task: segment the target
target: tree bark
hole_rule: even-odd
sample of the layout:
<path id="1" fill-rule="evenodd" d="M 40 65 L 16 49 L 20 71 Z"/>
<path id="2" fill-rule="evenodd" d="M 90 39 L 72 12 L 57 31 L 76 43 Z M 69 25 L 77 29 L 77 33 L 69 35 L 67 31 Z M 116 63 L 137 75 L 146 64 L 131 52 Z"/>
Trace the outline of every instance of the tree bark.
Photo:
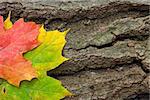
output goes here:
<path id="1" fill-rule="evenodd" d="M 41 24 L 45 24 L 46 30 L 52 30 L 57 29 L 61 31 L 71 28 L 71 31 L 67 35 L 66 39 L 68 41 L 64 49 L 63 54 L 66 57 L 70 58 L 70 60 L 65 62 L 57 68 L 53 70 L 48 72 L 48 75 L 55 77 L 60 80 L 61 80 L 63 85 L 74 94 L 74 96 L 65 98 L 64 100 L 148 100 L 149 90 L 149 83 L 150 75 L 149 77 L 150 65 L 150 19 L 149 12 L 150 4 L 149 0 L 85 0 L 22 0 L 0 0 L 0 14 L 4 16 L 8 15 L 8 11 L 12 11 L 12 17 L 13 21 L 14 21 L 23 16 L 27 22 L 31 20 Z"/>

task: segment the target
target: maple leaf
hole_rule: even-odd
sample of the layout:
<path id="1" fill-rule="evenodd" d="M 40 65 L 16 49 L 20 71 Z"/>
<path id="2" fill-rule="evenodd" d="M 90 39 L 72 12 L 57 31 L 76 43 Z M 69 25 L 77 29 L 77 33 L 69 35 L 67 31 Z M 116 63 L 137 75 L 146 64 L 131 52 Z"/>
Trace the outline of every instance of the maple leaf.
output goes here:
<path id="1" fill-rule="evenodd" d="M 13 26 L 11 26 L 10 21 L 10 15 L 6 20 L 4 24 L 3 22 L 3 18 L 4 17 L 0 16 L 0 55 L 0 78 L 2 78 L 6 80 L 10 83 L 16 86 L 20 86 L 19 85 L 22 80 L 30 80 L 33 78 L 37 77 L 36 71 L 35 70 L 32 66 L 31 62 L 24 59 L 22 55 L 26 52 L 33 49 L 34 48 L 38 45 L 37 37 L 39 33 L 39 30 L 40 26 L 35 24 L 34 22 L 24 22 L 24 20 L 23 19 L 19 19 L 19 20 L 15 22 Z"/>
<path id="2" fill-rule="evenodd" d="M 37 79 L 33 79 L 31 82 L 25 81 L 22 82 L 20 87 L 18 88 L 7 83 L 8 82 L 3 82 L 2 86 L 1 84 L 0 87 L 0 92 L 1 90 L 0 96 L 1 100 L 11 100 L 9 99 L 14 100 L 59 100 L 65 97 L 66 96 L 73 95 L 69 92 L 63 87 L 61 86 L 61 82 L 53 78 L 46 76 L 47 77 L 42 77 Z"/>
<path id="3" fill-rule="evenodd" d="M 55 68 L 62 63 L 67 60 L 69 59 L 62 56 L 62 51 L 64 46 L 66 42 L 65 37 L 69 30 L 68 28 L 68 30 L 63 32 L 59 32 L 58 30 L 50 31 L 46 32 L 46 31 L 43 27 L 43 25 L 40 29 L 40 33 L 38 37 L 38 41 L 42 44 L 33 50 L 28 52 L 23 56 L 27 59 L 31 61 L 34 68 L 37 69 L 38 73 L 42 73 L 50 70 Z"/>

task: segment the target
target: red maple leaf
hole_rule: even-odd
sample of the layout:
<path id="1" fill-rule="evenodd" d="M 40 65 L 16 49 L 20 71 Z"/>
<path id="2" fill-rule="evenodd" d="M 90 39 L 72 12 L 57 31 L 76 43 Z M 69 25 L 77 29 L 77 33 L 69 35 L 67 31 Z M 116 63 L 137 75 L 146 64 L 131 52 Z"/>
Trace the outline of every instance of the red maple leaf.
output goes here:
<path id="1" fill-rule="evenodd" d="M 38 41 L 36 40 L 39 33 L 39 28 L 41 27 L 33 22 L 24 22 L 24 20 L 22 19 L 20 19 L 14 23 L 14 24 L 11 29 L 6 30 L 4 29 L 3 18 L 4 17 L 0 16 L 0 78 L 2 78 L 6 80 L 10 83 L 16 86 L 20 86 L 19 85 L 22 80 L 30 80 L 33 78 L 38 77 L 34 68 L 32 68 L 31 62 L 23 58 L 23 53 L 33 49 L 34 48 L 38 45 Z"/>

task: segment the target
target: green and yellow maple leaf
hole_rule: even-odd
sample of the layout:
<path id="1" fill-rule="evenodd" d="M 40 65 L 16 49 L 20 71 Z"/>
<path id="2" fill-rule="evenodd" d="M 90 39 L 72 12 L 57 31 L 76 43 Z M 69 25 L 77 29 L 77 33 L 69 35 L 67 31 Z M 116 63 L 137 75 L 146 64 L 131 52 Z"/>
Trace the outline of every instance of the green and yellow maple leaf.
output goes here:
<path id="1" fill-rule="evenodd" d="M 62 32 L 57 31 L 59 30 L 51 31 L 46 32 L 46 31 L 43 27 L 43 25 L 40 29 L 40 33 L 38 37 L 38 41 L 41 42 L 41 45 L 31 51 L 28 52 L 23 56 L 27 59 L 31 61 L 33 66 L 38 72 L 39 73 L 43 72 L 43 71 L 45 72 L 55 68 L 62 63 L 67 60 L 68 60 L 68 59 L 62 56 L 62 51 L 64 46 L 66 42 L 65 37 L 67 33 L 69 30 Z"/>
<path id="2" fill-rule="evenodd" d="M 25 81 L 22 82 L 20 87 L 19 88 L 11 85 L 6 82 L 3 82 L 2 86 L 1 84 L 0 87 L 1 91 L 0 96 L 0 100 L 59 100 L 63 98 L 65 97 L 63 96 L 67 96 L 72 94 L 71 93 L 67 91 L 64 87 L 61 86 L 61 82 L 53 78 L 46 76 L 47 77 L 42 77 L 37 79 L 33 79 L 31 82 Z"/>

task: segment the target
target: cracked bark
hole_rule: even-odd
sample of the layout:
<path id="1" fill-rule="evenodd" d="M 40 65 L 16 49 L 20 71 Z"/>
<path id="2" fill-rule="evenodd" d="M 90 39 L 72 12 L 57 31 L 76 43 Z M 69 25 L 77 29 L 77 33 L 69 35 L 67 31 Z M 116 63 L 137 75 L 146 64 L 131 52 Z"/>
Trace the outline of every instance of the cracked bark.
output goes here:
<path id="1" fill-rule="evenodd" d="M 6 16 L 11 9 L 12 13 L 13 21 L 23 16 L 27 21 L 32 20 L 38 23 L 44 23 L 47 29 L 55 29 L 64 30 L 71 27 L 71 30 L 67 36 L 67 45 L 65 46 L 63 54 L 71 60 L 64 63 L 57 68 L 47 73 L 61 80 L 64 86 L 66 87 L 76 95 L 74 96 L 65 98 L 65 100 L 140 100 L 144 98 L 148 99 L 149 91 L 149 81 L 150 59 L 150 19 L 149 12 L 150 2 L 147 0 L 111 0 L 91 0 L 87 1 L 83 0 L 42 0 L 44 1 L 36 0 L 28 0 L 24 1 L 16 0 L 0 0 L 0 14 Z"/>

